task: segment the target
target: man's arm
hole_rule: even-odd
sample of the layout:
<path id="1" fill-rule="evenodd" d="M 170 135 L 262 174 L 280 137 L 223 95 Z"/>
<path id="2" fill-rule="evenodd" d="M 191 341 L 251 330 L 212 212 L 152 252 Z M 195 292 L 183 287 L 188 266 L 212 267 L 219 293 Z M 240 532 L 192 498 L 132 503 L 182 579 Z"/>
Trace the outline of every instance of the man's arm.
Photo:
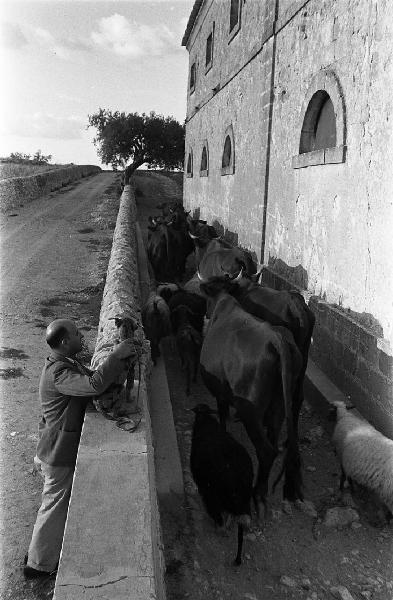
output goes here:
<path id="1" fill-rule="evenodd" d="M 55 386 L 59 392 L 65 395 L 86 397 L 100 395 L 109 387 L 126 368 L 125 359 L 129 359 L 136 354 L 133 347 L 126 341 L 118 345 L 108 358 L 90 375 L 84 375 L 63 363 L 61 365 L 57 364 L 54 379 Z"/>

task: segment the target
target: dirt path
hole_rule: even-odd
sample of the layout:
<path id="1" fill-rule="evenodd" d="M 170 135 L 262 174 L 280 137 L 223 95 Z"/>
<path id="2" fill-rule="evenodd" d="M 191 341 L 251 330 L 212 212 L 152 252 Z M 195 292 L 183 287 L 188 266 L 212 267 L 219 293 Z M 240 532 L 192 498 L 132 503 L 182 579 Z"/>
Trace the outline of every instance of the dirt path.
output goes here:
<path id="1" fill-rule="evenodd" d="M 392 526 L 383 526 L 377 522 L 374 503 L 360 493 L 354 507 L 360 519 L 341 527 L 324 525 L 324 519 L 329 508 L 340 511 L 346 507 L 338 492 L 339 468 L 330 440 L 332 425 L 308 398 L 301 414 L 300 430 L 305 496 L 310 503 L 305 511 L 282 503 L 281 484 L 269 498 L 269 512 L 265 525 L 260 527 L 255 521 L 245 541 L 244 562 L 240 569 L 231 566 L 236 552 L 236 527 L 224 533 L 216 531 L 203 508 L 189 469 L 189 461 L 193 414 L 187 410 L 199 402 L 206 402 L 215 408 L 214 401 L 201 382 L 194 385 L 189 399 L 185 394 L 184 375 L 181 371 L 179 359 L 168 340 L 163 346 L 168 381 L 184 476 L 186 501 L 176 515 L 167 503 L 160 504 L 166 559 L 168 600 L 217 600 L 221 599 L 244 600 L 281 600 L 292 599 L 315 600 L 393 600 L 393 559 Z M 162 185 L 157 178 L 136 177 L 136 194 L 142 227 L 146 227 L 148 215 L 158 214 L 156 207 L 159 201 L 177 199 L 180 190 L 172 182 Z M 255 461 L 255 456 L 241 424 L 230 423 L 230 432 L 248 448 Z M 280 467 L 278 460 L 271 480 Z"/>
<path id="2" fill-rule="evenodd" d="M 75 319 L 83 331 L 90 351 L 94 350 L 103 287 L 119 203 L 119 176 L 111 172 L 105 172 L 81 181 L 2 216 L 0 229 L 1 243 L 1 311 L 2 327 L 0 349 L 1 420 L 0 431 L 0 476 L 1 480 L 0 515 L 1 556 L 0 593 L 2 600 L 33 600 L 52 597 L 54 580 L 25 582 L 22 572 L 22 562 L 29 543 L 42 491 L 41 479 L 32 477 L 31 471 L 37 438 L 37 427 L 40 410 L 37 391 L 40 374 L 47 349 L 44 339 L 45 326 L 52 320 L 60 316 Z"/>

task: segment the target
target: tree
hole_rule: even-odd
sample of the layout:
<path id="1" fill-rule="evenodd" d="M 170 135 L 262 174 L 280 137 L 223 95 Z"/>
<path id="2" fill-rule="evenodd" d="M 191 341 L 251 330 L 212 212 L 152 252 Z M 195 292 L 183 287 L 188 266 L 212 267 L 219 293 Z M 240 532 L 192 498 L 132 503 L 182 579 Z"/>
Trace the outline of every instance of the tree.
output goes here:
<path id="1" fill-rule="evenodd" d="M 125 170 L 125 182 L 128 183 L 133 171 L 146 162 L 149 168 L 155 167 L 168 169 L 181 168 L 184 158 L 184 141 L 185 133 L 184 126 L 170 116 L 164 117 L 153 112 L 146 114 L 115 112 L 100 108 L 98 112 L 92 115 L 88 115 L 89 125 L 97 129 L 97 135 L 93 141 L 97 149 L 98 155 L 105 164 L 111 164 L 114 169 L 120 167 Z"/>
<path id="2" fill-rule="evenodd" d="M 34 155 L 32 160 L 33 164 L 37 164 L 40 165 L 49 163 L 52 158 L 52 155 L 43 155 L 41 151 L 42 150 L 37 150 Z"/>
<path id="3" fill-rule="evenodd" d="M 11 153 L 8 157 L 2 160 L 14 163 L 24 164 L 45 165 L 49 163 L 52 159 L 52 155 L 43 155 L 41 150 L 37 150 L 32 158 L 30 154 L 27 154 L 19 152 L 15 152 Z"/>

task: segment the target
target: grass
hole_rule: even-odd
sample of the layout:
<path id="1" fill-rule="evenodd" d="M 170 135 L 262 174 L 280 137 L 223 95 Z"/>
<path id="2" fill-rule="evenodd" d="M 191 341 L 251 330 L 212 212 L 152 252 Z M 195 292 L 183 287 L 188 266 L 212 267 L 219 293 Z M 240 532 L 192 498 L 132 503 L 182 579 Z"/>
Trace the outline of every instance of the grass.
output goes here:
<path id="1" fill-rule="evenodd" d="M 0 166 L 0 180 L 2 180 L 14 177 L 25 177 L 31 175 L 35 175 L 39 173 L 42 173 L 47 171 L 64 167 L 65 165 L 31 165 L 27 164 L 7 163 L 2 163 Z"/>

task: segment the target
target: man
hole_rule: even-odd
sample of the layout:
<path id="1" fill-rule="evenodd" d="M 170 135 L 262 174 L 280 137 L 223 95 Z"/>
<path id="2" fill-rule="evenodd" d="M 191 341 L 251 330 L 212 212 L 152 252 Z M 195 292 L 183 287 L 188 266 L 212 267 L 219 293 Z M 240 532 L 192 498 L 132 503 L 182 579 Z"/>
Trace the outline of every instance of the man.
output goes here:
<path id="1" fill-rule="evenodd" d="M 75 358 L 76 354 L 81 351 L 83 338 L 74 322 L 66 319 L 57 319 L 48 326 L 46 333 L 46 340 L 52 351 L 45 362 L 40 381 L 39 394 L 42 407 L 42 420 L 40 424 L 40 437 L 37 447 L 37 456 L 40 461 L 44 482 L 42 497 L 42 503 L 37 516 L 28 553 L 25 558 L 24 574 L 28 579 L 48 575 L 57 569 L 61 548 L 78 448 L 86 406 L 90 398 L 102 394 L 117 378 L 125 369 L 124 360 L 137 355 L 131 340 L 126 340 L 117 345 L 111 354 L 96 371 L 91 371 L 82 366 Z"/>

